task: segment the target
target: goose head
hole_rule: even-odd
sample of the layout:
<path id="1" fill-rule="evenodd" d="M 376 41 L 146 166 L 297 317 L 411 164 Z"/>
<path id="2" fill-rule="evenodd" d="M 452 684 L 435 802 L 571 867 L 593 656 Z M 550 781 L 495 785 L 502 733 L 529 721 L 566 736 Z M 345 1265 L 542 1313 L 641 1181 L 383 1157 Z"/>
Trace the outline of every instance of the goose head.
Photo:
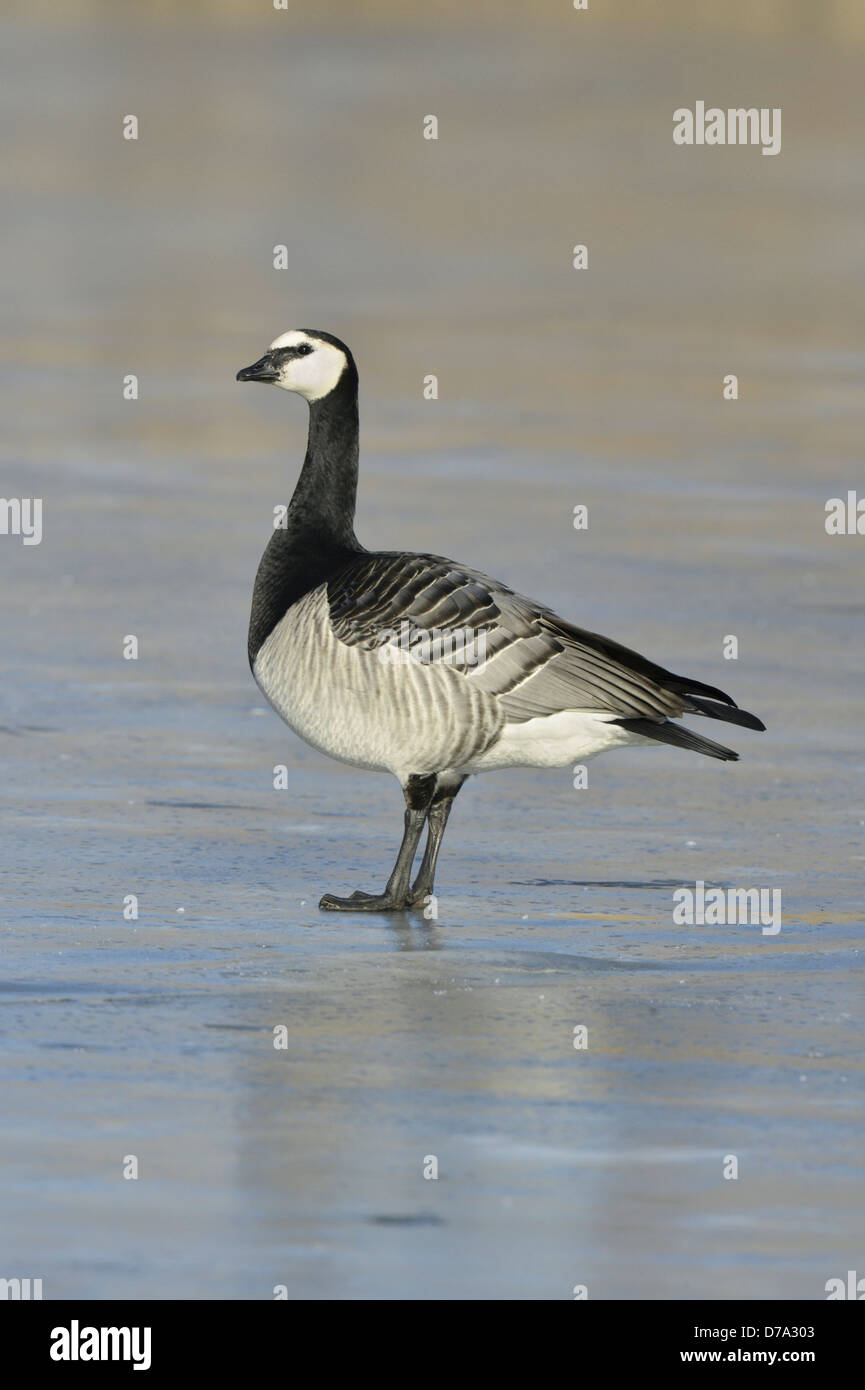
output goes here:
<path id="1" fill-rule="evenodd" d="M 236 381 L 258 381 L 275 385 L 303 396 L 310 403 L 322 399 L 334 389 L 353 360 L 347 347 L 332 335 L 310 330 L 290 330 L 277 337 L 259 360 L 237 373 Z"/>

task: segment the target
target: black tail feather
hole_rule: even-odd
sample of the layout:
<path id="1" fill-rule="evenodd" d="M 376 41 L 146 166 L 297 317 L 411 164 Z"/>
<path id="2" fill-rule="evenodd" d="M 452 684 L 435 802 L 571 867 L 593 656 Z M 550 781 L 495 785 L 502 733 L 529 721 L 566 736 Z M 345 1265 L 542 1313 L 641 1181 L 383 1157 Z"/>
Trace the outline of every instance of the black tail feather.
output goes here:
<path id="1" fill-rule="evenodd" d="M 657 721 L 646 718 L 624 718 L 611 721 L 632 732 L 652 740 L 694 751 L 719 760 L 728 761 L 736 761 L 739 757 L 738 753 L 697 733 L 686 726 L 668 721 Z"/>

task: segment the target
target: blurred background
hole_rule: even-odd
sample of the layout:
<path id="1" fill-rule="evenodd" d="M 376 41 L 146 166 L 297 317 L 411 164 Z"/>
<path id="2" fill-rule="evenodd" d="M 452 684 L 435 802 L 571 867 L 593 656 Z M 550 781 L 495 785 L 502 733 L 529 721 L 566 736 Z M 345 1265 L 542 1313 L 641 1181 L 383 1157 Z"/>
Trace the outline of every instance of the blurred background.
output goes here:
<path id="1" fill-rule="evenodd" d="M 825 534 L 824 503 L 863 486 L 863 7 L 851 3 L 620 3 L 356 3 L 71 3 L 6 2 L 2 24 L 2 494 L 44 499 L 42 544 L 2 535 L 2 785 L 3 1277 L 43 1277 L 45 1297 L 272 1298 L 509 1298 L 665 1298 L 814 1298 L 864 1256 L 849 1213 L 862 1203 L 863 538 Z M 293 737 L 265 707 L 245 664 L 250 585 L 278 503 L 288 502 L 305 446 L 306 407 L 295 397 L 235 385 L 234 374 L 289 327 L 324 328 L 349 342 L 362 377 L 359 536 L 368 547 L 432 550 L 481 568 L 672 669 L 719 685 L 767 721 L 768 734 L 731 734 L 743 762 L 730 767 L 661 748 L 590 763 L 588 790 L 574 791 L 569 769 L 481 778 L 460 797 L 442 856 L 439 921 L 321 917 L 318 896 L 382 883 L 399 841 L 402 801 L 395 783 L 328 762 Z M 785 926 L 774 939 L 749 926 L 674 928 L 672 891 L 699 878 L 721 886 L 781 888 Z M 708 106 L 783 108 L 782 151 L 674 146 L 672 112 L 701 100 Z M 124 635 L 139 637 L 139 661 L 122 660 Z M 273 790 L 274 765 L 289 766 L 289 791 Z M 739 400 L 721 398 L 726 374 L 739 376 Z M 572 529 L 575 504 L 589 507 L 589 530 Z M 588 246 L 588 269 L 572 269 L 574 245 Z M 139 1157 L 139 1180 L 121 1177 L 128 1154 Z M 722 658 L 726 635 L 739 637 L 739 659 Z"/>

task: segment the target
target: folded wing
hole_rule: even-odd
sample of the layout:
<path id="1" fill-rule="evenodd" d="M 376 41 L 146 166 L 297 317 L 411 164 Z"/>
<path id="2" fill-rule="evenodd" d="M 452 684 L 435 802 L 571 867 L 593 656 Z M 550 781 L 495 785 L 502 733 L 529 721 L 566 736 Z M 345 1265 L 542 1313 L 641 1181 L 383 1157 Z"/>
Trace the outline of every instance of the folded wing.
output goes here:
<path id="1" fill-rule="evenodd" d="M 496 698 L 508 723 L 518 723 L 568 710 L 590 711 L 613 718 L 640 735 L 694 749 L 716 757 L 733 758 L 737 755 L 687 729 L 665 723 L 689 712 L 755 729 L 765 728 L 758 718 L 737 708 L 733 700 L 719 689 L 670 673 L 624 646 L 570 624 L 546 607 L 481 574 L 437 556 L 396 553 L 365 553 L 350 562 L 327 583 L 330 614 L 335 633 L 345 644 L 375 647 L 384 642 L 422 643 L 423 661 L 448 663 L 476 688 Z"/>

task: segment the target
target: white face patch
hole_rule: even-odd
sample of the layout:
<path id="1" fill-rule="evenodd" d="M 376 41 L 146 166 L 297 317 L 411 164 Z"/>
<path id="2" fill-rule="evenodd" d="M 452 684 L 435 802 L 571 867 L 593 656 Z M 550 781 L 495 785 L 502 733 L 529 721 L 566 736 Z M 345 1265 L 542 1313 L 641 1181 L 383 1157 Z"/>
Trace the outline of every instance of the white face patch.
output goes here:
<path id="1" fill-rule="evenodd" d="M 289 357 L 281 365 L 279 379 L 275 384 L 286 390 L 299 394 L 310 402 L 320 399 L 331 392 L 339 380 L 347 364 L 345 354 L 332 344 L 310 336 L 298 330 L 291 330 L 277 337 L 270 345 L 268 351 L 286 347 L 310 346 L 312 351 L 300 357 Z"/>

